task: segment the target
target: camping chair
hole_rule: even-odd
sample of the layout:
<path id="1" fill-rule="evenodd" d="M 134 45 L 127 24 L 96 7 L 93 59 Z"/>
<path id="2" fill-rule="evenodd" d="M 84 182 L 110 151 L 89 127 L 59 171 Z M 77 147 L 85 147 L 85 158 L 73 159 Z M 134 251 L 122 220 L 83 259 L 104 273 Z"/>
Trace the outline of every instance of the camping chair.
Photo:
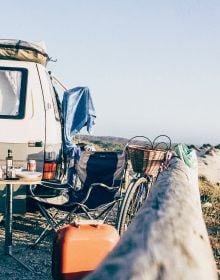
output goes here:
<path id="1" fill-rule="evenodd" d="M 80 189 L 73 187 L 69 184 L 61 184 L 45 182 L 34 186 L 30 186 L 30 194 L 32 199 L 37 205 L 43 217 L 46 219 L 47 225 L 41 234 L 32 246 L 36 245 L 52 230 L 55 232 L 63 225 L 71 222 L 78 217 L 82 217 L 93 220 L 101 219 L 104 223 L 109 218 L 111 210 L 122 200 L 122 187 L 125 181 L 125 175 L 127 163 L 126 153 L 120 154 L 113 152 L 97 152 L 86 151 L 82 152 L 79 160 L 76 164 L 76 170 L 77 176 L 81 183 L 81 187 Z M 60 211 L 66 213 L 65 217 L 59 218 Z"/>

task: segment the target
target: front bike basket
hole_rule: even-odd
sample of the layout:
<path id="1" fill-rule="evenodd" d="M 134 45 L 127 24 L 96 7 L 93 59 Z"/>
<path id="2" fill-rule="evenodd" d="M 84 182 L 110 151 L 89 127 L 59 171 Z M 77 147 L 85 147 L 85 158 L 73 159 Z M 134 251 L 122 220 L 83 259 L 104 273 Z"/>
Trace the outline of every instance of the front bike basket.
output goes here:
<path id="1" fill-rule="evenodd" d="M 166 158 L 168 150 L 169 152 L 171 147 L 171 142 L 169 137 L 164 135 L 159 135 L 161 136 L 156 137 L 152 143 L 147 137 L 143 137 L 147 140 L 147 143 L 141 142 L 138 144 L 132 144 L 128 143 L 127 148 L 131 162 L 132 168 L 134 172 L 138 173 L 142 173 L 146 175 L 156 177 L 159 171 Z M 161 137 L 166 137 L 170 140 L 167 144 L 165 141 L 161 142 L 156 141 Z M 137 137 L 132 138 L 133 139 Z"/>

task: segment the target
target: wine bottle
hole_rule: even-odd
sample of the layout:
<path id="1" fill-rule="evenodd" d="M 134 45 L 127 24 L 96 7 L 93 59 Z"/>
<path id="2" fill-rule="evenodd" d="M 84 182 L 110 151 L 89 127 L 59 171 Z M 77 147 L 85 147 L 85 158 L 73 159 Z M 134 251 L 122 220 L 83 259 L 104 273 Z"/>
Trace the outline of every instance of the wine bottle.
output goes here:
<path id="1" fill-rule="evenodd" d="M 6 178 L 10 178 L 11 176 L 11 172 L 10 172 L 13 167 L 13 157 L 12 150 L 9 149 L 8 152 L 8 156 L 6 158 Z"/>

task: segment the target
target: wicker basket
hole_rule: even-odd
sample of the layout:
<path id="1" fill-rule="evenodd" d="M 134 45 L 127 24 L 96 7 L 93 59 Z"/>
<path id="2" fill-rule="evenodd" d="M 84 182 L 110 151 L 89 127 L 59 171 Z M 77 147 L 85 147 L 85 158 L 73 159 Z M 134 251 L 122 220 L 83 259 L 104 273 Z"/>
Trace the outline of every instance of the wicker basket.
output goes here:
<path id="1" fill-rule="evenodd" d="M 136 145 L 128 145 L 128 150 L 130 157 L 132 167 L 134 172 L 139 173 L 144 173 L 147 175 L 157 176 L 157 175 L 159 171 L 160 167 L 164 160 L 167 152 L 166 150 L 152 149 L 146 148 L 142 146 Z"/>

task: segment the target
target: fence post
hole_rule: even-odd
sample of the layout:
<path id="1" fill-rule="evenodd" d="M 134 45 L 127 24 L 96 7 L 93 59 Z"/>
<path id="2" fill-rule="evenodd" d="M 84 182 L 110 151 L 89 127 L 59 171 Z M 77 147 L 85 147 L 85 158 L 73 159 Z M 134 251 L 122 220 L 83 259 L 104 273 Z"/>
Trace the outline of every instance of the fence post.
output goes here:
<path id="1" fill-rule="evenodd" d="M 107 280 L 120 279 L 128 279 L 139 280 L 141 279 L 154 280 L 158 279 L 163 280 L 213 280 L 217 279 L 217 271 L 207 232 L 202 214 L 198 184 L 198 173 L 197 169 L 188 168 L 182 161 L 177 158 L 171 159 L 169 168 L 160 175 L 157 182 L 152 189 L 148 199 L 144 204 L 136 217 L 131 224 L 128 230 L 123 236 L 116 247 L 97 270 L 90 274 L 86 279 L 88 280 L 103 279 Z"/>

